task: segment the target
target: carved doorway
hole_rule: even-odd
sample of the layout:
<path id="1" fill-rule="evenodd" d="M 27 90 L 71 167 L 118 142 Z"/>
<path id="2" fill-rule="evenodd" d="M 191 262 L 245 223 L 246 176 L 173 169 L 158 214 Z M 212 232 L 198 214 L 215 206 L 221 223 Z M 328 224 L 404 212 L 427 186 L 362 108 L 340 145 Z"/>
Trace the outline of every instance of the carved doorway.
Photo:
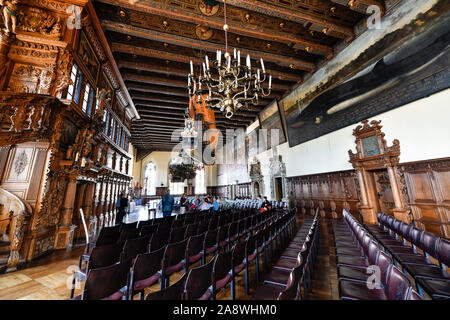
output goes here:
<path id="1" fill-rule="evenodd" d="M 276 177 L 278 178 L 274 178 L 275 186 L 275 197 L 276 201 L 280 202 L 282 200 L 283 196 L 282 179 L 281 177 Z"/>
<path id="2" fill-rule="evenodd" d="M 258 182 L 256 181 L 254 182 L 253 183 L 253 195 L 256 195 L 257 198 L 260 194 L 261 195 L 260 191 L 260 187 Z"/>
<path id="3" fill-rule="evenodd" d="M 395 139 L 392 146 L 388 146 L 384 138 L 385 134 L 381 130 L 381 121 L 371 121 L 365 120 L 353 130 L 353 134 L 356 138 L 356 154 L 349 150 L 350 161 L 355 169 L 357 180 L 359 186 L 360 208 L 365 223 L 373 224 L 377 224 L 377 212 L 384 212 L 394 215 L 398 219 L 409 222 L 408 214 L 409 210 L 405 206 L 403 199 L 400 193 L 400 187 L 398 181 L 398 176 L 397 165 L 399 161 L 400 151 L 400 145 L 399 140 Z"/>
<path id="4" fill-rule="evenodd" d="M 367 171 L 367 192 L 368 202 L 373 204 L 373 209 L 377 212 L 382 212 L 390 214 L 394 214 L 392 210 L 395 206 L 391 184 L 388 173 L 386 169 L 382 169 L 378 170 L 373 170 Z"/>

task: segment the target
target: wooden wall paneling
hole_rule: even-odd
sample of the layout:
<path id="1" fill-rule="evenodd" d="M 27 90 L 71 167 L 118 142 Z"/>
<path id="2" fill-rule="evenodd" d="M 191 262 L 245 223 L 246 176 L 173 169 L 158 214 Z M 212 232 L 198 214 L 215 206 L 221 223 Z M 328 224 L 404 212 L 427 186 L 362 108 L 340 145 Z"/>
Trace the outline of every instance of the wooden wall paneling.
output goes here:
<path id="1" fill-rule="evenodd" d="M 41 179 L 41 178 L 43 174 L 45 162 L 47 154 L 47 149 L 37 149 L 36 156 L 36 158 L 30 182 L 30 186 L 29 186 L 27 195 L 26 200 L 36 201 L 38 197 Z"/>
<path id="2" fill-rule="evenodd" d="M 450 238 L 450 158 L 432 160 L 401 164 L 399 168 L 401 172 L 404 176 L 409 200 L 408 206 L 410 207 L 413 219 L 417 227 L 434 233 L 442 237 Z"/>
<path id="3" fill-rule="evenodd" d="M 0 184 L 3 179 L 5 169 L 9 153 L 11 147 L 10 146 L 0 147 Z"/>
<path id="4" fill-rule="evenodd" d="M 350 209 L 352 213 L 358 216 L 358 209 L 357 207 L 359 202 L 358 195 L 354 181 L 354 171 L 350 171 L 345 171 L 329 173 L 325 173 L 314 175 L 291 177 L 287 178 L 290 192 L 290 206 L 297 207 L 297 211 L 302 214 L 312 214 L 318 206 L 322 216 L 335 218 L 342 217 L 342 208 Z"/>

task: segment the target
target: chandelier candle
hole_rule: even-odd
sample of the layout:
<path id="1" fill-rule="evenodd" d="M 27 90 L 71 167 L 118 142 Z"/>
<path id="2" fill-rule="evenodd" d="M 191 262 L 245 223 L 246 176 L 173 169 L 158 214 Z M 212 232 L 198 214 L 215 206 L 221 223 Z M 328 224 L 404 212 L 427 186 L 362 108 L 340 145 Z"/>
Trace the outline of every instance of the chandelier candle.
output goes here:
<path id="1" fill-rule="evenodd" d="M 252 72 L 251 57 L 247 54 L 245 66 L 241 65 L 241 51 L 234 47 L 232 54 L 228 49 L 227 33 L 228 27 L 226 20 L 226 6 L 224 0 L 224 14 L 225 20 L 224 24 L 225 40 L 224 64 L 222 66 L 222 50 L 216 50 L 216 60 L 210 64 L 208 56 L 205 56 L 205 62 L 200 64 L 200 73 L 198 77 L 194 74 L 192 61 L 190 61 L 190 67 L 191 71 L 188 77 L 188 83 L 189 97 L 199 101 L 200 98 L 207 94 L 206 103 L 207 108 L 217 108 L 224 113 L 226 118 L 231 118 L 238 109 L 243 108 L 249 108 L 249 105 L 259 105 L 259 97 L 266 97 L 270 95 L 271 89 L 272 77 L 266 73 L 263 58 L 259 59 L 261 67 L 257 69 L 255 74 Z M 264 88 L 263 83 L 269 78 L 268 87 Z"/>

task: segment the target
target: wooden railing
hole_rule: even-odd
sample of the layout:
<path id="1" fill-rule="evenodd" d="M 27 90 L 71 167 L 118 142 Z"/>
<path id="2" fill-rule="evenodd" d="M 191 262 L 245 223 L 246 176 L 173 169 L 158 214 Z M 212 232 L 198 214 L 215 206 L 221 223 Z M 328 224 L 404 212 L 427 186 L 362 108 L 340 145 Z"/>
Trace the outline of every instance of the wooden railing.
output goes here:
<path id="1" fill-rule="evenodd" d="M 32 212 L 31 206 L 12 193 L 0 187 L 0 202 L 2 205 L 0 212 L 0 232 L 9 240 L 11 249 L 8 261 L 8 271 L 12 271 L 16 270 L 20 258 L 19 256 L 19 252 L 21 248 L 25 231 L 25 226 Z"/>

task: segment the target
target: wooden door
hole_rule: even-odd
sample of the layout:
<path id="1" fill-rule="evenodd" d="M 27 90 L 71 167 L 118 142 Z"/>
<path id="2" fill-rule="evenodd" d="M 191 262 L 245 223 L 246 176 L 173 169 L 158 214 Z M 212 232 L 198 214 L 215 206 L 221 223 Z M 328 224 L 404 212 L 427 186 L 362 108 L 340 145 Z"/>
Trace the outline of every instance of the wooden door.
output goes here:
<path id="1" fill-rule="evenodd" d="M 393 195 L 389 178 L 387 170 L 379 170 L 373 172 L 375 187 L 376 194 L 378 201 L 380 211 L 385 213 L 392 214 L 392 209 L 395 207 L 394 202 Z"/>

